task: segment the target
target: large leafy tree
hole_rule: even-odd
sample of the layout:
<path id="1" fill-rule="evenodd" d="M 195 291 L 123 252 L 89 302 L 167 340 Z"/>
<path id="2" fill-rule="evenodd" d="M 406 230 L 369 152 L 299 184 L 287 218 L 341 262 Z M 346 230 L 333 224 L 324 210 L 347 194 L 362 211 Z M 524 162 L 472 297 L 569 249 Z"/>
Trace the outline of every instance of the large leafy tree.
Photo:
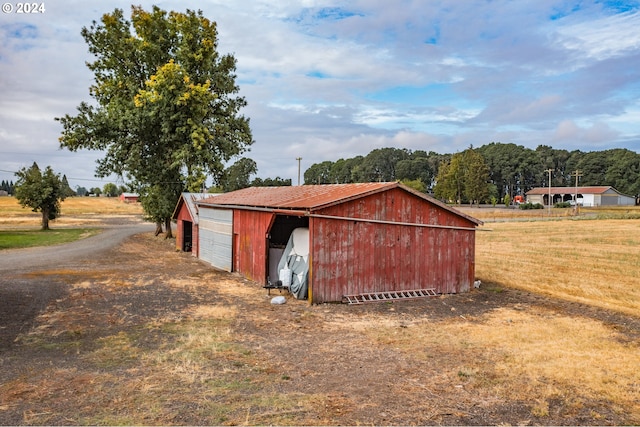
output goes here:
<path id="1" fill-rule="evenodd" d="M 361 156 L 355 156 L 357 157 L 346 159 L 340 159 L 335 162 L 331 167 L 330 176 L 330 182 L 338 184 L 352 183 L 356 181 L 354 181 L 354 173 L 362 162 L 364 158 Z M 306 177 L 305 180 L 306 183 Z"/>
<path id="2" fill-rule="evenodd" d="M 250 176 L 257 174 L 257 165 L 254 160 L 247 158 L 242 158 L 228 168 L 227 167 L 222 180 L 222 185 L 223 191 L 228 192 L 250 187 L 251 185 Z"/>
<path id="3" fill-rule="evenodd" d="M 81 32 L 96 60 L 87 64 L 94 75 L 94 82 L 89 90 L 95 104 L 81 102 L 76 116 L 67 115 L 57 119 L 64 125 L 59 144 L 72 151 L 87 149 L 104 151 L 104 157 L 98 161 L 97 176 L 103 177 L 113 174 L 131 179 L 139 190 L 147 217 L 154 219 L 158 225 L 165 224 L 167 237 L 171 237 L 170 216 L 181 191 L 201 187 L 208 176 L 217 184 L 224 175 L 224 165 L 233 158 L 245 152 L 253 142 L 248 119 L 239 113 L 246 104 L 245 98 L 237 96 L 239 89 L 235 82 L 236 59 L 231 55 L 219 55 L 216 24 L 204 17 L 201 11 L 166 12 L 155 6 L 150 12 L 133 6 L 130 21 L 125 18 L 122 10 L 117 9 Z"/>
<path id="4" fill-rule="evenodd" d="M 481 154 L 472 148 L 468 148 L 463 154 L 464 164 L 464 193 L 470 204 L 474 202 L 477 204 L 487 199 L 489 195 L 489 168 Z"/>
<path id="5" fill-rule="evenodd" d="M 449 201 L 454 201 L 458 204 L 462 202 L 462 198 L 464 186 L 464 174 L 463 157 L 461 153 L 457 153 L 451 157 L 450 161 L 442 163 L 439 168 L 434 189 L 434 194 L 437 198 Z"/>
<path id="6" fill-rule="evenodd" d="M 304 184 L 331 184 L 332 182 L 331 171 L 334 163 L 330 161 L 325 161 L 323 162 L 314 164 L 307 169 L 304 173 Z"/>
<path id="7" fill-rule="evenodd" d="M 43 173 L 35 162 L 30 168 L 23 168 L 16 173 L 18 179 L 15 185 L 15 196 L 23 207 L 27 207 L 31 208 L 33 212 L 38 212 L 42 213 L 41 230 L 49 230 L 49 221 L 57 218 L 60 214 L 60 203 L 68 196 L 68 184 L 65 184 L 58 174 L 55 174 L 49 165 Z"/>
<path id="8" fill-rule="evenodd" d="M 275 178 L 271 178 L 269 177 L 264 179 L 260 178 L 256 178 L 251 182 L 251 186 L 256 187 L 264 187 L 287 186 L 292 186 L 292 179 L 284 179 L 278 176 Z"/>
<path id="9" fill-rule="evenodd" d="M 445 162 L 440 166 L 437 177 L 437 182 L 434 188 L 434 192 L 436 197 L 447 200 L 454 200 L 460 204 L 463 200 L 472 203 L 479 203 L 486 200 L 490 194 L 489 172 L 489 168 L 481 154 L 476 150 L 471 147 L 461 153 L 454 154 L 449 162 Z"/>
<path id="10" fill-rule="evenodd" d="M 493 142 L 477 149 L 479 153 L 483 156 L 490 170 L 490 180 L 498 189 L 500 198 L 506 195 L 522 194 L 541 183 L 544 171 L 544 164 L 540 159 L 539 153 L 533 150 L 511 143 L 499 143 Z"/>
<path id="11" fill-rule="evenodd" d="M 410 158 L 410 153 L 407 149 L 389 148 L 381 148 L 372 150 L 353 171 L 354 177 L 356 182 L 391 182 L 397 180 L 396 165 L 399 161 Z"/>

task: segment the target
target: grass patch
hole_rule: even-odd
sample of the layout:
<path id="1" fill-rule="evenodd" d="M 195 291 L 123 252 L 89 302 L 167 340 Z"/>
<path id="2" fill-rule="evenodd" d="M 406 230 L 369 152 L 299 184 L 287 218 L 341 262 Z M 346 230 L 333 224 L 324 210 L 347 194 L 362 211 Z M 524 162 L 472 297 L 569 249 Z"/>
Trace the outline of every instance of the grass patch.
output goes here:
<path id="1" fill-rule="evenodd" d="M 72 242 L 84 238 L 98 234 L 102 230 L 94 228 L 75 228 L 73 229 L 58 229 L 42 231 L 43 230 L 27 230 L 5 231 L 0 230 L 0 250 L 7 249 L 26 248 L 40 246 L 48 246 Z"/>

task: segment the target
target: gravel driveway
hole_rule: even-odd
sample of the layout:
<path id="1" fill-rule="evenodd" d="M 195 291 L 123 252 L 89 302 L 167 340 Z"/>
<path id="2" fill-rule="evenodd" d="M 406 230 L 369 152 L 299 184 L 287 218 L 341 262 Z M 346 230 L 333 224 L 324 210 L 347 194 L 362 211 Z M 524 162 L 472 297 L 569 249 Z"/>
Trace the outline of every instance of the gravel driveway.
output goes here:
<path id="1" fill-rule="evenodd" d="M 129 236 L 139 233 L 155 230 L 155 225 L 148 223 L 128 221 L 122 224 L 105 226 L 103 232 L 91 237 L 64 244 L 46 247 L 39 247 L 0 251 L 0 282 L 5 274 L 26 269 L 32 270 L 63 266 L 67 263 L 77 263 L 95 256 L 101 252 L 116 246 Z"/>

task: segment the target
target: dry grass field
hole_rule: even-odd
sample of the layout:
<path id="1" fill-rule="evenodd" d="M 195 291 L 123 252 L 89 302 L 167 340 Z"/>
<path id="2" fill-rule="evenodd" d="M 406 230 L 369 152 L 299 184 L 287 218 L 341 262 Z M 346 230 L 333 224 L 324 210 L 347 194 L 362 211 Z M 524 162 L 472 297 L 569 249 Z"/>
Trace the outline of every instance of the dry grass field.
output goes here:
<path id="1" fill-rule="evenodd" d="M 583 307 L 597 307 L 635 317 L 640 314 L 640 219 L 565 219 L 564 220 L 499 222 L 486 224 L 483 231 L 477 233 L 476 275 L 488 285 L 520 289 L 559 300 L 579 303 Z M 537 395 L 550 397 L 559 392 L 558 388 L 549 384 L 564 384 L 572 388 L 580 388 L 594 396 L 605 396 L 638 413 L 640 409 L 640 375 L 636 369 L 640 364 L 639 342 L 623 339 L 609 326 L 600 322 L 573 316 L 564 317 L 550 312 L 532 315 L 523 311 L 504 310 L 495 313 L 489 324 L 475 327 L 470 341 L 479 347 L 486 346 L 506 352 L 498 367 L 514 383 L 522 382 L 521 387 L 515 387 L 513 393 L 525 395 L 537 388 Z M 598 212 L 600 216 L 633 215 L 639 212 Z M 511 328 L 495 328 L 497 322 L 510 324 Z M 539 411 L 545 412 L 548 399 L 544 399 Z"/>
<path id="2" fill-rule="evenodd" d="M 330 305 L 312 306 L 289 297 L 284 306 L 273 306 L 259 285 L 230 274 L 217 272 L 185 254 L 175 252 L 172 242 L 141 235 L 89 265 L 23 274 L 12 279 L 40 286 L 57 283 L 68 292 L 54 301 L 15 340 L 15 345 L 3 354 L 0 376 L 0 424 L 87 424 L 170 425 L 174 424 L 281 425 L 405 425 L 410 424 L 481 425 L 636 425 L 640 423 L 640 293 L 640 219 L 633 219 L 639 210 L 587 214 L 575 219 L 560 213 L 552 220 L 531 220 L 518 212 L 517 219 L 500 210 L 477 232 L 476 273 L 484 284 L 468 294 L 364 306 Z"/>
<path id="3" fill-rule="evenodd" d="M 61 217 L 49 223 L 51 228 L 81 225 L 90 225 L 98 222 L 106 216 L 141 215 L 142 209 L 139 203 L 123 203 L 118 198 L 96 197 L 71 197 L 63 201 L 61 205 Z M 23 208 L 14 197 L 0 197 L 0 229 L 35 228 L 40 227 L 41 214 L 33 212 L 28 208 Z"/>
<path id="4" fill-rule="evenodd" d="M 510 222 L 499 222 L 487 224 L 482 228 L 492 230 L 477 232 L 477 276 L 482 280 L 542 294 L 556 298 L 588 304 L 632 315 L 640 315 L 640 224 L 640 220 L 609 219 L 605 220 L 574 220 Z"/>

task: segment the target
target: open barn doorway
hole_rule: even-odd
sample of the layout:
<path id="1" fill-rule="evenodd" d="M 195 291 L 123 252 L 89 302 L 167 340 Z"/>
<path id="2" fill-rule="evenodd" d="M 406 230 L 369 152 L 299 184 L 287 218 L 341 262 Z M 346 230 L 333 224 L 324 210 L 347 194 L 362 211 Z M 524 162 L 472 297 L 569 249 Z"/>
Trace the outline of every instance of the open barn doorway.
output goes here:
<path id="1" fill-rule="evenodd" d="M 274 285 L 279 279 L 278 265 L 285 251 L 285 249 L 294 230 L 298 228 L 309 228 L 309 218 L 303 216 L 277 215 L 276 216 L 267 234 L 268 238 L 267 276 L 267 281 Z"/>
<path id="2" fill-rule="evenodd" d="M 183 227 L 182 234 L 183 236 L 182 251 L 187 252 L 191 252 L 193 244 L 193 223 L 190 221 L 184 221 L 183 219 L 182 223 Z"/>

